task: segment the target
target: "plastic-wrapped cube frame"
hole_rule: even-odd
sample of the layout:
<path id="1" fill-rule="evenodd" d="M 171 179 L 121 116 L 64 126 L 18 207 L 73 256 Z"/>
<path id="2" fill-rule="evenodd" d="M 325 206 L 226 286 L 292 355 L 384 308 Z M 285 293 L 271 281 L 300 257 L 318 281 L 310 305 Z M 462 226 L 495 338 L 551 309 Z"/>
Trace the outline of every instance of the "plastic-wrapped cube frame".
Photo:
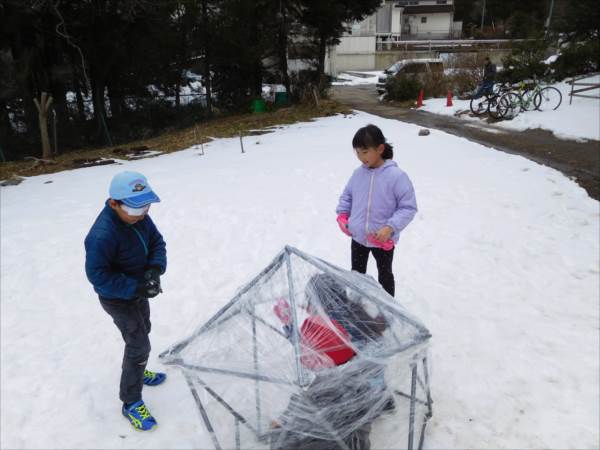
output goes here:
<path id="1" fill-rule="evenodd" d="M 370 448 L 423 448 L 427 420 L 432 417 L 432 402 L 429 385 L 427 350 L 431 335 L 425 326 L 387 293 L 369 276 L 345 270 L 287 245 L 264 270 L 237 292 L 230 302 L 186 339 L 172 346 L 160 355 L 162 362 L 181 368 L 207 430 L 216 449 L 228 448 L 313 449 L 366 450 Z"/>

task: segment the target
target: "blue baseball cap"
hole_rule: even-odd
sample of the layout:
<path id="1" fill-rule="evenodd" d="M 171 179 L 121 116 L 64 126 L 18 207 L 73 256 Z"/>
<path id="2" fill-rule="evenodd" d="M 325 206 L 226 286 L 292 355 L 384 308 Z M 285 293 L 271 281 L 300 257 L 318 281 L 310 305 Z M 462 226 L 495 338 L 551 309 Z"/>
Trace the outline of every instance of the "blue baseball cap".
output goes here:
<path id="1" fill-rule="evenodd" d="M 160 202 L 160 198 L 153 192 L 145 176 L 138 172 L 124 171 L 114 176 L 110 184 L 109 193 L 111 199 L 121 201 L 126 205 L 133 208 L 139 208 L 153 203 Z"/>

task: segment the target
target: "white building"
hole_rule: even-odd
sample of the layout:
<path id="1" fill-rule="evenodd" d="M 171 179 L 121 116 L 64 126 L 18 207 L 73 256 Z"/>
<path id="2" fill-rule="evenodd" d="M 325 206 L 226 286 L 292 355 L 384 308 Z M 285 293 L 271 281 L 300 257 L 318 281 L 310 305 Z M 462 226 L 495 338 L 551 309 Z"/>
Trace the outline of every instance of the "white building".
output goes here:
<path id="1" fill-rule="evenodd" d="M 392 55 L 385 56 L 384 52 L 397 50 L 403 48 L 403 43 L 414 40 L 459 39 L 462 31 L 462 22 L 454 22 L 454 0 L 397 0 L 391 1 L 385 0 L 377 12 L 361 21 L 351 24 L 348 32 L 341 37 L 341 42 L 335 47 L 329 49 L 326 65 L 328 73 L 334 75 L 343 70 L 376 69 L 387 66 L 393 59 Z"/>
<path id="2" fill-rule="evenodd" d="M 440 39 L 460 38 L 462 22 L 454 22 L 454 7 L 453 0 L 395 0 L 393 1 L 383 1 L 381 6 L 376 13 L 359 22 L 352 24 L 351 29 L 345 36 L 376 36 L 389 37 L 395 40 Z"/>

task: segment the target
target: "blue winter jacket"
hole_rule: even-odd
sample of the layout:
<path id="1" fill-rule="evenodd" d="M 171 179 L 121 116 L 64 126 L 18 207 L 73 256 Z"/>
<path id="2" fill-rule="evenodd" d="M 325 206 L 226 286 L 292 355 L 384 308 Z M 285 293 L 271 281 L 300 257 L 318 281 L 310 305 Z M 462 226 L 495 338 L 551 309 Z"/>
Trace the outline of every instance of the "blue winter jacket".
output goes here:
<path id="1" fill-rule="evenodd" d="M 120 219 L 114 210 L 109 207 L 107 203 L 91 228 L 85 240 L 86 260 L 85 265 L 86 275 L 101 299 L 121 299 L 126 300 L 133 299 L 139 281 L 143 279 L 145 269 L 151 265 L 160 268 L 161 274 L 165 272 L 167 263 L 166 256 L 166 245 L 162 236 L 149 216 L 133 225 L 127 224 Z"/>

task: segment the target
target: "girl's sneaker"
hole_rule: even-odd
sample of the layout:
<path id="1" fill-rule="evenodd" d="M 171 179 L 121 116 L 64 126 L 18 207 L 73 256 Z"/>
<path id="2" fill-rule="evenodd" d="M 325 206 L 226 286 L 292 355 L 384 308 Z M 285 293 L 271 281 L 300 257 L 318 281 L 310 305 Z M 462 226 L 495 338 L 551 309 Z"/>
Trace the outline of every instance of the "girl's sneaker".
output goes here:
<path id="1" fill-rule="evenodd" d="M 135 429 L 141 431 L 147 431 L 152 429 L 157 426 L 157 422 L 147 409 L 143 401 L 143 399 L 128 406 L 123 405 L 122 409 L 122 413 L 130 422 Z"/>
<path id="2" fill-rule="evenodd" d="M 164 382 L 166 378 L 166 373 L 154 372 L 148 370 L 144 370 L 144 374 L 143 383 L 146 385 L 153 386 L 158 385 Z"/>

